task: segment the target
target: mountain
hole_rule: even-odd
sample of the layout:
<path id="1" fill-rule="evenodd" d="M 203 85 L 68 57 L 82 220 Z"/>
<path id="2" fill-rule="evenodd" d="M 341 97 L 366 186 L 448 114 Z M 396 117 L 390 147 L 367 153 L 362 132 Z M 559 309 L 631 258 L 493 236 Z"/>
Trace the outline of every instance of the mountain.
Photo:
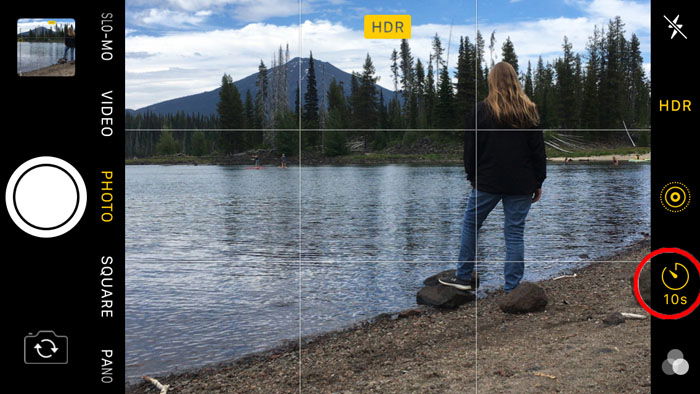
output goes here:
<path id="1" fill-rule="evenodd" d="M 35 37 L 39 37 L 52 34 L 54 32 L 50 29 L 42 26 L 39 26 L 35 28 L 25 32 L 18 33 L 17 35 L 23 37 L 28 37 L 32 33 Z"/>
<path id="2" fill-rule="evenodd" d="M 186 113 L 198 113 L 204 115 L 215 114 L 218 101 L 220 88 L 213 90 L 156 103 L 136 110 L 127 110 L 133 114 L 150 112 L 158 114 L 175 113 L 179 111 Z M 332 79 L 343 83 L 345 94 L 350 95 L 351 74 L 343 71 L 329 63 L 314 59 L 315 70 L 320 103 L 325 101 L 325 96 Z M 309 62 L 309 58 L 302 58 L 300 63 L 298 56 L 287 63 L 287 89 L 290 109 L 294 110 L 295 100 L 295 94 L 299 78 L 299 66 L 301 66 L 301 98 L 303 106 L 303 98 L 306 91 L 306 78 Z M 234 82 L 243 100 L 245 100 L 246 91 L 250 90 L 252 96 L 254 97 L 258 90 L 256 85 L 257 72 Z M 376 84 L 377 89 L 381 89 L 386 104 L 395 93 Z M 270 82 L 274 68 L 268 70 L 268 78 Z"/>

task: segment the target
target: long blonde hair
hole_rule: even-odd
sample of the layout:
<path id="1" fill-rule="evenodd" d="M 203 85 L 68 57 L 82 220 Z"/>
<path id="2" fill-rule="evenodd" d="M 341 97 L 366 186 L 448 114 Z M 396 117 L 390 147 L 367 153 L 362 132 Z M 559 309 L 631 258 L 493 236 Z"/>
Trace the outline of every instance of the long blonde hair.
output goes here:
<path id="1" fill-rule="evenodd" d="M 487 82 L 488 80 L 489 93 L 484 101 L 487 105 L 494 117 L 499 121 L 516 128 L 529 128 L 535 126 L 539 123 L 539 117 L 536 106 L 524 92 L 518 80 L 517 75 L 513 67 L 508 62 L 499 62 L 493 66 L 488 75 Z"/>

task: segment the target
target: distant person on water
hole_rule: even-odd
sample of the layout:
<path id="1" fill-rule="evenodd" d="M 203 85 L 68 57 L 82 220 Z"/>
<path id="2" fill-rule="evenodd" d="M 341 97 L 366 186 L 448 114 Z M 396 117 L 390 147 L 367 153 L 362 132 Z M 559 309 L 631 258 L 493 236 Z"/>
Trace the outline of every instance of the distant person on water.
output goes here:
<path id="1" fill-rule="evenodd" d="M 75 32 L 72 26 L 69 26 L 64 40 L 65 47 L 63 59 L 64 61 L 68 61 L 68 52 L 70 52 L 70 62 L 71 64 L 75 63 L 75 49 L 76 45 L 75 36 Z"/>
<path id="2" fill-rule="evenodd" d="M 612 158 L 612 164 L 616 166 L 620 164 L 618 160 L 614 155 Z"/>
<path id="3" fill-rule="evenodd" d="M 489 89 L 488 97 L 467 114 L 467 129 L 464 142 L 464 168 L 472 189 L 468 198 L 461 231 L 461 244 L 456 273 L 450 277 L 439 280 L 441 284 L 464 290 L 472 290 L 472 277 L 475 267 L 477 232 L 499 201 L 503 204 L 506 253 L 504 265 L 505 291 L 509 292 L 519 285 L 524 273 L 524 236 L 525 220 L 532 204 L 540 200 L 542 193 L 542 184 L 546 177 L 546 159 L 543 132 L 538 130 L 539 116 L 535 105 L 525 94 L 519 82 L 517 74 L 511 65 L 501 61 L 490 70 L 487 80 Z"/>
<path id="4" fill-rule="evenodd" d="M 287 168 L 287 158 L 285 153 L 283 153 L 281 157 L 281 168 Z"/>
<path id="5" fill-rule="evenodd" d="M 260 159 L 258 155 L 257 154 L 253 156 L 254 163 L 254 167 L 259 168 L 260 166 Z"/>

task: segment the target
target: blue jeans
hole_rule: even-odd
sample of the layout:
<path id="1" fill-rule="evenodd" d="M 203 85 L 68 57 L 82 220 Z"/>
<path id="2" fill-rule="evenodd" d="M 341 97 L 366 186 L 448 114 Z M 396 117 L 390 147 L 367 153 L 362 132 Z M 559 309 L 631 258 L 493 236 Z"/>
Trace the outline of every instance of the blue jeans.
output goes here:
<path id="1" fill-rule="evenodd" d="M 71 58 L 70 56 L 70 61 L 72 61 L 74 60 L 75 48 L 66 46 L 64 51 L 64 55 L 63 58 L 67 60 L 68 60 L 67 55 L 70 50 Z"/>
<path id="2" fill-rule="evenodd" d="M 456 274 L 459 279 L 470 280 L 474 269 L 477 240 L 477 233 L 484 221 L 500 200 L 502 201 L 504 216 L 504 234 L 506 246 L 506 260 L 504 264 L 504 271 L 505 283 L 504 290 L 508 292 L 518 286 L 523 276 L 524 270 L 524 234 L 525 220 L 532 202 L 532 195 L 504 195 L 487 193 L 473 189 L 468 198 L 467 206 L 463 221 L 458 265 Z"/>

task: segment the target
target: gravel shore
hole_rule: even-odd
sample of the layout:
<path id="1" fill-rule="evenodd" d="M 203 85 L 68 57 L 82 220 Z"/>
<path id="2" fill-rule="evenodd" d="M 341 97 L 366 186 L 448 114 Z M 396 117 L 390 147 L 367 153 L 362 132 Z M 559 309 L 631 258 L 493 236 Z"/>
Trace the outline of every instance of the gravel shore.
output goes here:
<path id="1" fill-rule="evenodd" d="M 517 315 L 504 314 L 497 305 L 501 290 L 452 311 L 419 308 L 382 316 L 344 330 L 304 339 L 299 353 L 297 341 L 273 350 L 249 356 L 227 363 L 157 378 L 161 383 L 170 385 L 169 393 L 349 393 L 370 392 L 393 393 L 418 392 L 493 393 L 590 392 L 650 392 L 650 318 L 609 326 L 601 322 L 611 312 L 629 312 L 647 315 L 637 304 L 632 294 L 630 279 L 638 262 L 649 252 L 649 239 L 635 243 L 611 257 L 576 270 L 576 276 L 538 282 L 546 291 L 550 300 L 545 312 Z M 126 393 L 158 393 L 152 384 L 145 382 L 126 387 Z"/>
<path id="2" fill-rule="evenodd" d="M 71 76 L 75 76 L 75 63 L 66 63 L 62 64 L 56 64 L 35 70 L 28 72 L 22 73 L 21 76 L 25 77 L 48 76 L 52 77 L 57 76 L 62 77 Z"/>

